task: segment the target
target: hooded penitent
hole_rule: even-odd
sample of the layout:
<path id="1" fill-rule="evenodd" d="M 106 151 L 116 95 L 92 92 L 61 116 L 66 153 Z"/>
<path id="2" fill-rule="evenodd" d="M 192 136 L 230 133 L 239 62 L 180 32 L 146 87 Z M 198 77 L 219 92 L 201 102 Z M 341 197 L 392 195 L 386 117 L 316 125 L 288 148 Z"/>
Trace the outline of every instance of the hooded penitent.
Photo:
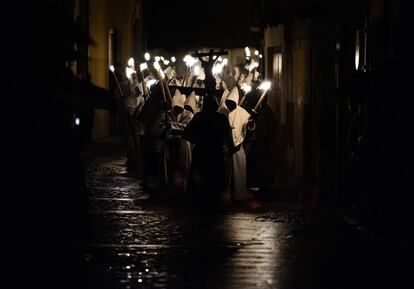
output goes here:
<path id="1" fill-rule="evenodd" d="M 226 115 L 227 116 L 229 112 L 229 111 L 226 105 L 225 106 L 225 102 L 230 92 L 228 90 L 224 90 L 224 91 L 221 98 L 219 107 L 218 112 Z"/>
<path id="2" fill-rule="evenodd" d="M 227 172 L 226 174 L 227 178 L 227 191 L 232 192 L 230 183 L 233 183 L 234 192 L 233 197 L 237 200 L 245 200 L 247 196 L 246 166 L 246 157 L 242 143 L 243 143 L 247 128 L 247 124 L 250 114 L 244 109 L 238 105 L 239 99 L 239 92 L 237 87 L 234 87 L 227 96 L 227 101 L 233 101 L 235 104 L 235 109 L 229 112 L 228 118 L 231 129 L 234 146 L 238 147 L 238 150 L 231 156 L 232 162 L 231 160 L 232 165 L 226 168 Z"/>
<path id="3" fill-rule="evenodd" d="M 233 140 L 235 146 L 239 145 L 243 142 L 246 130 L 246 124 L 250 116 L 250 114 L 244 109 L 238 105 L 239 99 L 239 92 L 237 87 L 234 87 L 228 95 L 226 100 L 235 102 L 236 108 L 228 114 L 229 119 L 229 123 L 232 128 L 232 132 Z"/>

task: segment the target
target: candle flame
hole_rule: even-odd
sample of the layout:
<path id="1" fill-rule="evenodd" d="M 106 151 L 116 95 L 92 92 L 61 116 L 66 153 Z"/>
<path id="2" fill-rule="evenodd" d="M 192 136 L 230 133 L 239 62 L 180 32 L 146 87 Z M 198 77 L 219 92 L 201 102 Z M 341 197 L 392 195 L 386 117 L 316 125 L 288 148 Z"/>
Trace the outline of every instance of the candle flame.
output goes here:
<path id="1" fill-rule="evenodd" d="M 260 60 L 263 56 L 262 54 L 259 54 L 259 55 Z"/>
<path id="2" fill-rule="evenodd" d="M 259 55 L 259 51 L 257 50 L 256 49 L 254 53 L 257 57 Z"/>
<path id="3" fill-rule="evenodd" d="M 144 70 L 148 69 L 148 67 L 147 63 L 141 63 L 140 66 L 140 71 L 144 71 Z"/>
<path id="4" fill-rule="evenodd" d="M 252 89 L 252 88 L 251 86 L 246 84 L 247 83 L 243 83 L 241 86 L 241 88 L 245 93 L 249 93 Z"/>
<path id="5" fill-rule="evenodd" d="M 134 65 L 134 60 L 131 56 L 131 58 L 129 58 L 128 62 L 128 66 L 133 67 Z"/>
<path id="6" fill-rule="evenodd" d="M 195 63 L 197 60 L 190 55 L 186 55 L 183 60 L 187 65 L 187 66 L 192 67 Z"/>
<path id="7" fill-rule="evenodd" d="M 160 70 L 161 69 L 160 65 L 156 60 L 153 65 L 155 69 Z"/>
<path id="8" fill-rule="evenodd" d="M 132 75 L 134 72 L 134 70 L 132 68 L 128 67 L 126 67 L 126 75 L 128 79 L 131 79 Z"/>
<path id="9" fill-rule="evenodd" d="M 112 72 L 116 71 L 115 70 L 115 69 L 113 65 L 109 65 L 111 66 L 109 67 Z"/>
<path id="10" fill-rule="evenodd" d="M 250 51 L 249 47 L 245 47 L 245 49 L 246 57 L 250 57 Z"/>
<path id="11" fill-rule="evenodd" d="M 271 85 L 271 82 L 269 81 L 265 81 L 264 83 L 263 81 L 259 87 L 259 89 L 263 90 L 267 90 L 266 91 L 270 89 Z"/>
<path id="12" fill-rule="evenodd" d="M 148 61 L 150 60 L 150 55 L 147 51 L 144 55 L 145 60 Z"/>
<path id="13" fill-rule="evenodd" d="M 176 58 L 173 56 L 172 58 L 171 56 L 171 60 L 174 64 L 176 62 Z"/>

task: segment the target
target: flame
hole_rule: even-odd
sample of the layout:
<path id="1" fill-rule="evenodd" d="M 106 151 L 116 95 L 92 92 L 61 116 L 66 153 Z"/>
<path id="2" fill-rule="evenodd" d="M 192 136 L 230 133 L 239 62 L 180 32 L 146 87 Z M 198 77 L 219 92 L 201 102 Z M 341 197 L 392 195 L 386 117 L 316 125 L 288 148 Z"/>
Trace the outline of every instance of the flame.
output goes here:
<path id="1" fill-rule="evenodd" d="M 252 88 L 251 86 L 246 84 L 247 83 L 243 83 L 241 86 L 241 88 L 245 93 L 249 93 L 252 89 Z"/>
<path id="2" fill-rule="evenodd" d="M 145 60 L 148 61 L 150 60 L 150 55 L 147 51 L 144 55 Z"/>
<path id="3" fill-rule="evenodd" d="M 260 59 L 264 57 L 263 56 L 262 54 L 259 54 L 259 57 Z"/>
<path id="4" fill-rule="evenodd" d="M 250 51 L 249 47 L 245 47 L 245 49 L 246 57 L 250 57 Z"/>
<path id="5" fill-rule="evenodd" d="M 128 79 L 131 79 L 132 75 L 134 72 L 134 70 L 132 68 L 128 67 L 126 67 L 126 75 Z"/>
<path id="6" fill-rule="evenodd" d="M 115 71 L 115 69 L 113 65 L 110 65 L 109 69 L 113 72 Z"/>
<path id="7" fill-rule="evenodd" d="M 254 53 L 257 57 L 259 55 L 259 51 L 257 50 L 255 50 Z"/>
<path id="8" fill-rule="evenodd" d="M 171 60 L 174 64 L 176 62 L 176 58 L 173 56 L 172 58 L 171 56 Z"/>
<path id="9" fill-rule="evenodd" d="M 259 87 L 259 89 L 264 90 L 269 90 L 271 86 L 271 82 L 269 81 L 265 81 L 264 83 L 263 81 Z"/>
<path id="10" fill-rule="evenodd" d="M 186 55 L 183 60 L 187 65 L 187 66 L 192 67 L 195 63 L 197 60 L 190 55 Z"/>
<path id="11" fill-rule="evenodd" d="M 135 63 L 133 58 L 131 58 L 133 57 L 129 58 L 128 62 L 128 66 L 133 67 Z"/>
<path id="12" fill-rule="evenodd" d="M 148 67 L 147 63 L 141 63 L 140 66 L 140 71 L 144 71 L 144 70 L 148 69 Z"/>
<path id="13" fill-rule="evenodd" d="M 170 61 L 168 60 L 163 60 L 164 65 L 168 65 Z"/>
<path id="14" fill-rule="evenodd" d="M 161 69 L 160 65 L 156 60 L 153 64 L 153 65 L 156 70 L 160 70 Z"/>

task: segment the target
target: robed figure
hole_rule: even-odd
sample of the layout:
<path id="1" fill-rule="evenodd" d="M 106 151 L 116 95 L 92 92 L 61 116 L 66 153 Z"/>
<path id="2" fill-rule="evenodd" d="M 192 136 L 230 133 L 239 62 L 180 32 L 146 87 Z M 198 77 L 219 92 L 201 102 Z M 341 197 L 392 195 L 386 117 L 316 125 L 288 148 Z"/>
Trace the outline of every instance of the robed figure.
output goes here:
<path id="1" fill-rule="evenodd" d="M 183 138 L 187 140 L 193 144 L 192 163 L 188 183 L 189 198 L 199 204 L 205 204 L 209 207 L 213 208 L 220 204 L 225 188 L 225 176 L 224 155 L 226 148 L 233 146 L 231 136 L 231 130 L 228 120 L 224 115 L 217 112 L 217 103 L 213 97 L 209 96 L 203 98 L 203 107 L 201 112 L 196 113 L 184 131 Z"/>
<path id="2" fill-rule="evenodd" d="M 273 183 L 273 167 L 272 146 L 277 130 L 277 124 L 276 119 L 272 110 L 267 103 L 265 99 L 259 106 L 255 113 L 253 109 L 256 105 L 260 97 L 261 92 L 258 90 L 254 90 L 247 95 L 244 108 L 251 113 L 254 120 L 255 121 L 249 124 L 244 144 L 247 158 L 247 181 L 249 189 L 257 193 L 267 191 Z"/>
<path id="3" fill-rule="evenodd" d="M 185 100 L 185 95 L 182 95 L 177 89 L 172 100 L 172 109 L 167 111 L 167 122 L 165 122 L 165 117 L 160 118 L 160 126 L 164 126 L 167 131 L 165 132 L 166 138 L 164 154 L 164 168 L 166 172 L 168 188 L 171 193 L 182 195 L 186 193 L 187 177 L 190 169 L 191 159 L 191 143 L 181 138 L 184 130 L 193 117 L 193 113 L 185 108 L 184 110 Z"/>
<path id="4" fill-rule="evenodd" d="M 246 156 L 243 145 L 247 129 L 247 125 L 250 115 L 246 110 L 238 105 L 239 101 L 239 91 L 237 87 L 234 87 L 227 95 L 223 93 L 224 100 L 221 101 L 222 107 L 218 110 L 228 117 L 228 121 L 231 128 L 231 134 L 234 146 L 233 153 L 228 159 L 226 169 L 226 177 L 227 179 L 226 186 L 231 198 L 237 201 L 245 201 L 248 195 L 247 184 L 246 176 L 247 178 L 246 165 Z"/>

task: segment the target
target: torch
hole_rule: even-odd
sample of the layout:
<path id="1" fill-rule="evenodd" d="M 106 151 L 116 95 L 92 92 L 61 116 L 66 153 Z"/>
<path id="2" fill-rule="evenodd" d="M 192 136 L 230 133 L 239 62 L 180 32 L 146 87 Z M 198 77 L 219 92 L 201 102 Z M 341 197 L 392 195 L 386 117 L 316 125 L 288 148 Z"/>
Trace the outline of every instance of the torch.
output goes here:
<path id="1" fill-rule="evenodd" d="M 140 64 L 140 72 L 142 79 L 142 83 L 144 97 L 147 94 L 145 84 L 144 70 L 148 69 L 148 66 L 146 62 Z"/>
<path id="2" fill-rule="evenodd" d="M 253 112 L 257 113 L 259 108 L 259 107 L 263 101 L 266 95 L 268 90 L 269 90 L 271 86 L 271 82 L 267 81 L 264 81 L 259 87 L 259 89 L 263 90 L 263 92 L 258 101 L 256 105 L 253 110 Z"/>
<path id="3" fill-rule="evenodd" d="M 117 84 L 117 86 L 119 90 L 121 96 L 123 99 L 123 93 L 121 88 L 117 77 L 115 73 L 115 69 L 113 65 L 110 66 L 110 71 L 112 72 L 114 77 Z"/>
<path id="4" fill-rule="evenodd" d="M 239 106 L 242 106 L 244 103 L 246 99 L 247 94 L 252 90 L 252 87 L 251 86 L 244 83 L 241 86 L 241 88 L 244 92 L 244 94 L 239 104 Z"/>

